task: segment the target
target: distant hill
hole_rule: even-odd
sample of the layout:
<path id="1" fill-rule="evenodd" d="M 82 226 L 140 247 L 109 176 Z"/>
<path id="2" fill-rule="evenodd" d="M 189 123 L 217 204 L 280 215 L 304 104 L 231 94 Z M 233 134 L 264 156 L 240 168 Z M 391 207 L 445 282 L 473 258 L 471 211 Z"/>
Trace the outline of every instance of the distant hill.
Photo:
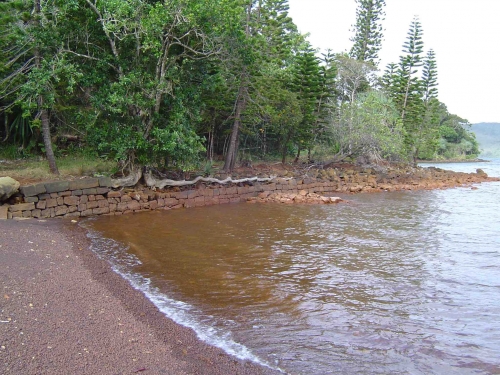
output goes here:
<path id="1" fill-rule="evenodd" d="M 500 123 L 479 123 L 472 125 L 471 130 L 476 134 L 476 138 L 479 143 L 479 147 L 481 151 L 481 157 L 500 157 Z"/>

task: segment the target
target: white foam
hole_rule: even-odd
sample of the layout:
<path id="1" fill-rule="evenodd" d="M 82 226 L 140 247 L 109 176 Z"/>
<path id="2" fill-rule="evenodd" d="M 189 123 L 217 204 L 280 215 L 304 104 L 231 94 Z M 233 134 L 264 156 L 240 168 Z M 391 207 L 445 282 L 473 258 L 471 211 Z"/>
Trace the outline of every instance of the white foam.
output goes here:
<path id="1" fill-rule="evenodd" d="M 101 235 L 84 225 L 87 231 L 87 235 L 91 240 L 91 249 L 99 258 L 107 261 L 113 270 L 127 280 L 133 288 L 140 291 L 167 317 L 171 319 L 178 324 L 192 329 L 200 340 L 208 344 L 221 349 L 227 353 L 241 360 L 248 361 L 282 372 L 284 371 L 267 363 L 252 353 L 250 349 L 232 339 L 230 331 L 223 331 L 212 326 L 201 322 L 199 317 L 204 315 L 193 306 L 185 302 L 172 299 L 163 293 L 156 287 L 152 285 L 151 279 L 129 271 L 133 266 L 142 264 L 139 259 L 126 251 L 126 246 L 111 239 L 103 238 Z"/>

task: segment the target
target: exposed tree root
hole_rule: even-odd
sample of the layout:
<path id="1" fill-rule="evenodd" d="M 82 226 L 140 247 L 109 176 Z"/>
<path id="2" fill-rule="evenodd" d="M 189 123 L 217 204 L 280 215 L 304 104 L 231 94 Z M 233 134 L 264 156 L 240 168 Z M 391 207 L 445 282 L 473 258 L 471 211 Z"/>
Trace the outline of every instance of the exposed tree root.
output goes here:
<path id="1" fill-rule="evenodd" d="M 192 180 L 182 180 L 160 179 L 155 178 L 150 170 L 146 170 L 143 174 L 142 169 L 138 168 L 131 172 L 128 176 L 117 179 L 112 179 L 112 187 L 115 188 L 135 186 L 143 175 L 147 187 L 154 189 L 162 189 L 166 187 L 176 187 L 193 185 L 200 181 L 208 183 L 226 184 L 231 183 L 233 184 L 249 182 L 269 182 L 277 178 L 276 174 L 266 178 L 254 177 L 235 179 L 228 177 L 222 180 L 216 178 L 199 176 Z M 279 178 L 283 180 L 289 180 L 293 178 Z"/>
<path id="2" fill-rule="evenodd" d="M 260 178 L 256 177 L 237 179 L 234 180 L 230 177 L 225 178 L 227 179 L 222 180 L 214 178 L 200 176 L 191 181 L 181 180 L 179 181 L 168 179 L 159 180 L 154 177 L 150 171 L 149 171 L 144 174 L 144 178 L 147 186 L 151 188 L 157 188 L 162 189 L 167 186 L 177 186 L 175 187 L 191 185 L 195 184 L 200 181 L 210 183 L 216 183 L 221 184 L 234 183 L 232 184 L 247 182 L 268 182 L 273 180 L 278 176 L 271 176 L 268 178 Z"/>
<path id="3" fill-rule="evenodd" d="M 114 188 L 135 186 L 138 182 L 140 179 L 142 175 L 142 169 L 138 168 L 134 170 L 127 176 L 122 178 L 116 179 L 112 179 L 112 187 Z"/>

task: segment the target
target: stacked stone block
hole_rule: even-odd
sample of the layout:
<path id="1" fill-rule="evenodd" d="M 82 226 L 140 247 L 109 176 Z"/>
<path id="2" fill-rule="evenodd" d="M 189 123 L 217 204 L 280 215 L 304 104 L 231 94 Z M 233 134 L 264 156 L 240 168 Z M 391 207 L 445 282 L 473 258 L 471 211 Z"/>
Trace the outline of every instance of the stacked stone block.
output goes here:
<path id="1" fill-rule="evenodd" d="M 8 207 L 8 218 L 22 217 L 27 218 L 74 217 L 97 215 L 109 212 L 108 204 L 106 196 L 110 191 L 111 179 L 107 178 L 87 178 L 79 180 L 42 183 L 20 187 L 20 191 L 24 197 L 24 203 L 12 205 Z"/>
<path id="2" fill-rule="evenodd" d="M 150 210 L 186 208 L 247 201 L 262 192 L 296 194 L 301 191 L 314 194 L 327 195 L 334 192 L 350 193 L 399 190 L 431 189 L 435 188 L 461 186 L 488 180 L 487 174 L 481 173 L 471 174 L 448 172 L 436 168 L 409 172 L 396 170 L 389 173 L 376 173 L 372 170 L 359 171 L 349 170 L 322 170 L 316 178 L 277 178 L 269 183 L 254 183 L 235 185 L 200 185 L 199 187 L 181 191 L 178 187 L 160 191 L 154 191 L 148 188 L 124 189 L 115 190 L 111 188 L 111 180 L 107 178 L 87 178 L 78 180 L 43 183 L 21 187 L 21 192 L 24 196 L 24 203 L 0 206 L 0 218 L 17 218 L 84 217 L 96 215 L 118 215 Z"/>

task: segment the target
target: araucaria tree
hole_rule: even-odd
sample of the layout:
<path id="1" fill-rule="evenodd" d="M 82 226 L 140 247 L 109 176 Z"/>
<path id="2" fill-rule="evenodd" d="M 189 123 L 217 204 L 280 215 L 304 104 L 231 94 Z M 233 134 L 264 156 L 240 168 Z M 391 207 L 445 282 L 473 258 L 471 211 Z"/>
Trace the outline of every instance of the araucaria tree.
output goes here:
<path id="1" fill-rule="evenodd" d="M 384 9 L 385 5 L 385 0 L 356 0 L 358 5 L 356 13 L 356 23 L 354 27 L 355 34 L 352 39 L 353 45 L 349 55 L 354 59 L 361 61 L 370 62 L 377 65 L 378 56 L 381 46 L 383 35 L 383 29 L 381 23 L 384 19 L 385 14 Z"/>
<path id="2" fill-rule="evenodd" d="M 312 48 L 309 46 L 297 54 L 292 70 L 293 77 L 291 83 L 291 90 L 296 93 L 299 101 L 302 118 L 297 127 L 293 128 L 289 128 L 289 134 L 287 140 L 292 140 L 297 148 L 296 162 L 298 161 L 301 151 L 309 148 L 314 138 L 314 126 L 316 125 L 317 111 L 317 104 L 318 100 L 321 95 L 320 76 L 320 70 L 319 61 Z M 286 157 L 287 145 L 285 142 L 282 160 L 285 163 Z"/>
<path id="3" fill-rule="evenodd" d="M 426 105 L 434 98 L 437 98 L 438 91 L 437 86 L 438 86 L 437 79 L 437 65 L 434 50 L 430 49 L 427 54 L 424 60 L 423 70 L 422 75 L 422 79 L 423 99 Z"/>
<path id="4" fill-rule="evenodd" d="M 415 159 L 417 155 L 418 129 L 421 125 L 423 120 L 425 110 L 423 101 L 422 82 L 419 77 L 419 69 L 422 65 L 423 42 L 422 37 L 422 28 L 418 18 L 414 18 L 411 24 L 407 35 L 407 39 L 403 46 L 403 53 L 397 66 L 390 64 L 387 69 L 384 76 L 381 81 L 386 91 L 398 107 L 406 133 L 406 142 L 410 158 Z"/>

